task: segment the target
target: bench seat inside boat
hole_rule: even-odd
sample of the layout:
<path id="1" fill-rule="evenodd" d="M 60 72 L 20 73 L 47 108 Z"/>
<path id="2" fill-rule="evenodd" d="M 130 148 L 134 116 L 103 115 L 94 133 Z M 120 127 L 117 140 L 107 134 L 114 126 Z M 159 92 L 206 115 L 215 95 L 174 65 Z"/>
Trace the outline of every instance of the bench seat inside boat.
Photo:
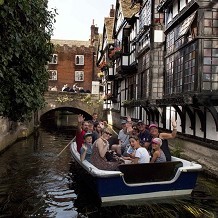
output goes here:
<path id="1" fill-rule="evenodd" d="M 135 164 L 123 164 L 119 166 L 119 170 L 124 174 L 124 178 L 125 182 L 130 184 L 135 183 L 156 182 L 165 181 L 169 181 L 174 178 L 175 175 L 178 169 L 178 168 L 183 166 L 183 163 L 180 161 L 170 161 L 172 162 L 156 163 Z"/>

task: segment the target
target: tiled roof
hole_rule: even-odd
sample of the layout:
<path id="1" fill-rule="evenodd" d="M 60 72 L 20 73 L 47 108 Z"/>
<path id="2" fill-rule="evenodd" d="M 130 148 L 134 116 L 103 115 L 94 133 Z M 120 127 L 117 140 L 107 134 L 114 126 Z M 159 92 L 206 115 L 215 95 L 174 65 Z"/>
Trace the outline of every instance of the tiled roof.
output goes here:
<path id="1" fill-rule="evenodd" d="M 68 45 L 69 47 L 74 46 L 80 47 L 81 46 L 89 47 L 90 46 L 90 42 L 88 41 L 71 40 L 65 40 L 55 39 L 51 39 L 51 41 L 54 45 L 58 45 L 62 46 L 64 45 Z"/>
<path id="2" fill-rule="evenodd" d="M 108 43 L 112 43 L 113 41 L 112 36 L 113 32 L 114 18 L 112 17 L 107 17 L 104 19 L 104 23 L 106 31 L 108 42 Z"/>
<path id="3" fill-rule="evenodd" d="M 139 11 L 140 7 L 140 5 L 139 4 L 135 5 L 131 8 L 132 3 L 131 0 L 119 0 L 121 9 L 122 9 L 123 14 L 124 18 L 130 18 Z"/>

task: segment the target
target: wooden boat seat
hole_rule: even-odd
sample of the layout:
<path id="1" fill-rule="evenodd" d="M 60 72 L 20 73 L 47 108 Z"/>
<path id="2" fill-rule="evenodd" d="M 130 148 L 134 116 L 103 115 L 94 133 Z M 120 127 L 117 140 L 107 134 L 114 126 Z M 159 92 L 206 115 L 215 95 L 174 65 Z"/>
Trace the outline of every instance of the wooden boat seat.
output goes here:
<path id="1" fill-rule="evenodd" d="M 172 179 L 175 175 L 178 169 L 178 168 L 183 166 L 183 163 L 180 161 L 171 161 L 173 162 L 155 163 L 135 164 L 123 164 L 119 166 L 119 170 L 124 174 L 124 179 L 126 183 L 138 183 L 153 182 L 168 181 Z"/>

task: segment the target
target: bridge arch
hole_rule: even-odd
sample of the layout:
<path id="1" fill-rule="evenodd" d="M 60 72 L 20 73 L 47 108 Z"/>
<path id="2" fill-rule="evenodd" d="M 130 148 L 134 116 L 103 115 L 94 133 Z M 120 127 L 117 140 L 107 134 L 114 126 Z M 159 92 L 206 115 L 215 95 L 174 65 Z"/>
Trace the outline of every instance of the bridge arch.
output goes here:
<path id="1" fill-rule="evenodd" d="M 50 91 L 46 93 L 45 94 L 45 103 L 46 101 L 45 107 L 38 111 L 38 116 L 39 122 L 43 116 L 50 112 L 60 110 L 68 110 L 73 112 L 77 114 L 82 114 L 84 115 L 86 119 L 91 118 L 92 114 L 95 112 L 99 114 L 99 117 L 103 117 L 103 104 L 98 95 L 95 95 L 87 93 L 80 93 L 60 92 Z"/>

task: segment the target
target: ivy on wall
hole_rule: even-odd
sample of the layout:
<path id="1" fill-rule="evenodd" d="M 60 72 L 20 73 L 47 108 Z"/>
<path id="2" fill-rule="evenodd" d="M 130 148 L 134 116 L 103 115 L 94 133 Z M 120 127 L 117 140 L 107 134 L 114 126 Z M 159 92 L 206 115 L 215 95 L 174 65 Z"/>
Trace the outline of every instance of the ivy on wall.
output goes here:
<path id="1" fill-rule="evenodd" d="M 49 11 L 47 7 L 47 0 L 36 0 L 32 1 L 26 0 L 0 0 L 0 83 L 0 115 L 6 117 L 13 121 L 24 121 L 31 117 L 32 113 L 36 111 L 44 106 L 44 92 L 47 90 L 48 74 L 46 67 L 53 51 L 53 46 L 50 40 L 53 30 L 53 24 L 55 20 L 56 11 Z"/>

